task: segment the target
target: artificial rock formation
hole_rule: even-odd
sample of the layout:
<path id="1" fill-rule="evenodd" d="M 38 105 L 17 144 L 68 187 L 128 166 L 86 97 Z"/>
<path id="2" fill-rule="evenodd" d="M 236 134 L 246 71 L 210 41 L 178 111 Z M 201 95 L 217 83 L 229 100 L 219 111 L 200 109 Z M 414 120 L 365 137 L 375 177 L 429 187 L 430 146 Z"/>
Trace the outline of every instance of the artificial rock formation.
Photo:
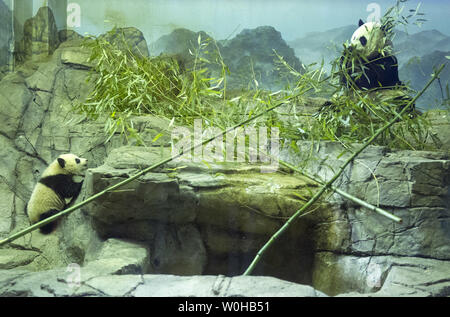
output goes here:
<path id="1" fill-rule="evenodd" d="M 41 7 L 33 18 L 28 19 L 24 24 L 23 37 L 22 41 L 19 46 L 18 50 L 24 59 L 31 59 L 38 60 L 53 54 L 60 43 L 58 32 L 54 16 L 52 10 L 48 7 Z"/>
<path id="2" fill-rule="evenodd" d="M 329 295 L 388 296 L 448 296 L 450 287 L 449 176 L 450 160 L 445 152 L 392 151 L 381 147 L 369 147 L 349 168 L 336 185 L 354 195 L 385 208 L 403 219 L 403 224 L 395 224 L 379 215 L 344 200 L 335 194 L 326 196 L 313 212 L 295 222 L 291 229 L 269 250 L 255 270 L 255 274 L 272 276 L 291 281 L 285 282 L 267 277 L 244 277 L 228 278 L 202 275 L 240 275 L 257 251 L 281 225 L 318 187 L 312 182 L 281 169 L 277 173 L 263 174 L 259 165 L 235 164 L 172 163 L 158 169 L 78 210 L 61 220 L 55 233 L 47 236 L 33 232 L 0 249 L 0 296 L 62 296 L 151 295 L 222 296 L 263 294 L 267 296 L 317 296 L 323 292 Z M 29 225 L 24 206 L 40 173 L 54 157 L 63 152 L 73 152 L 89 159 L 91 166 L 79 201 L 170 155 L 170 136 L 167 120 L 150 117 L 135 118 L 135 127 L 151 142 L 162 130 L 165 134 L 150 148 L 124 146 L 119 135 L 104 145 L 103 123 L 88 121 L 72 112 L 72 105 L 84 100 L 93 87 L 85 82 L 93 65 L 88 60 L 90 52 L 80 46 L 82 39 L 70 34 L 72 40 L 61 43 L 50 58 L 39 61 L 28 61 L 0 81 L 0 115 L 4 121 L 0 128 L 0 197 L 0 237 L 5 237 Z M 284 148 L 281 158 L 292 163 L 304 162 L 306 153 L 313 153 L 316 159 L 309 161 L 308 171 L 327 180 L 346 158 L 338 143 L 307 144 L 298 142 L 299 153 Z M 75 288 L 68 288 L 67 270 L 78 266 L 82 272 L 82 283 Z M 317 105 L 324 101 L 305 98 L 296 111 L 302 111 L 303 103 Z M 444 132 L 445 120 L 438 114 L 439 130 Z M 172 276 L 166 274 L 191 275 L 186 277 Z M 315 289 L 291 282 L 312 285 Z M 217 288 L 230 283 L 230 288 Z"/>

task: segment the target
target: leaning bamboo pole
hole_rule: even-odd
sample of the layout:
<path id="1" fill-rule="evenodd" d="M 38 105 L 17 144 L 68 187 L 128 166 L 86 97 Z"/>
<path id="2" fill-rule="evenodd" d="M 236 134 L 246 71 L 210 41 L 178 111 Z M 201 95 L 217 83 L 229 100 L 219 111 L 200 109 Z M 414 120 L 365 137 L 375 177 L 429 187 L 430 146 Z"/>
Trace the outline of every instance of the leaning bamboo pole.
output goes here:
<path id="1" fill-rule="evenodd" d="M 351 156 L 340 168 L 338 172 L 327 182 L 322 187 L 311 199 L 290 217 L 287 221 L 269 240 L 259 251 L 243 275 L 247 275 L 251 274 L 257 264 L 260 260 L 262 256 L 274 241 L 275 241 L 288 229 L 292 222 L 296 219 L 306 210 L 319 200 L 321 196 L 325 193 L 342 174 L 348 165 L 372 143 L 375 139 L 398 121 L 397 116 L 381 128 L 364 144 L 355 152 Z M 429 82 L 425 86 L 402 110 L 399 114 L 399 118 L 415 103 L 438 77 L 446 65 L 444 63 L 433 75 Z"/>
<path id="2" fill-rule="evenodd" d="M 398 223 L 402 223 L 402 219 L 390 213 L 383 209 L 373 205 L 340 189 L 336 187 L 331 185 L 329 188 L 343 197 L 365 208 L 376 212 L 381 215 L 390 219 Z M 292 165 L 282 160 L 278 160 L 280 164 L 296 172 L 323 186 L 325 184 L 316 178 Z"/>

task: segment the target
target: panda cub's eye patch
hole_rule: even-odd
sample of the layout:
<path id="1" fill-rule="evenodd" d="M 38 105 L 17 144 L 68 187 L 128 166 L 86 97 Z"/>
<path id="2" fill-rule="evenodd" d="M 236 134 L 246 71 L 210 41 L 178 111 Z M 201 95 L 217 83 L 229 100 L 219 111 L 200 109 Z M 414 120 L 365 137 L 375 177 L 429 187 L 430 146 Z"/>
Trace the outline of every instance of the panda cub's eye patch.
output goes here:
<path id="1" fill-rule="evenodd" d="M 81 161 L 79 160 L 81 159 L 76 158 L 75 160 L 78 165 Z"/>
<path id="2" fill-rule="evenodd" d="M 366 46 L 367 42 L 367 40 L 365 36 L 362 36 L 359 40 L 362 45 L 362 46 Z"/>

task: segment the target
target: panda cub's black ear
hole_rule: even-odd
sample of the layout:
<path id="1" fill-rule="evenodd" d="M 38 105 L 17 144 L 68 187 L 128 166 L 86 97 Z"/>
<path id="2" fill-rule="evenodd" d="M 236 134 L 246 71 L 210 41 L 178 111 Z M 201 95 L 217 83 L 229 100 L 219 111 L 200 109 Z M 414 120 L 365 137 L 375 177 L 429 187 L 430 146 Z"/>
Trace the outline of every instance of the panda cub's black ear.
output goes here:
<path id="1" fill-rule="evenodd" d="M 364 23 L 362 19 L 360 19 L 358 23 L 358 25 L 360 28 L 363 24 L 364 26 Z"/>
<path id="2" fill-rule="evenodd" d="M 62 168 L 66 167 L 65 166 L 65 160 L 61 158 L 59 158 L 57 159 L 59 164 L 61 167 Z"/>

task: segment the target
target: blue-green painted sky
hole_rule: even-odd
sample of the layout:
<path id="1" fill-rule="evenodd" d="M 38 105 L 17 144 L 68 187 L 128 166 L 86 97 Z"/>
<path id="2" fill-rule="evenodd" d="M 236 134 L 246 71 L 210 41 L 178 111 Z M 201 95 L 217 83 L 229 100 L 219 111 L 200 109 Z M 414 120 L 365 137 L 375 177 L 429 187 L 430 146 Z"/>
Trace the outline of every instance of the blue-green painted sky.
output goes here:
<path id="1" fill-rule="evenodd" d="M 135 0 L 131 1 L 125 0 L 79 0 L 70 2 L 78 2 L 82 10 L 82 26 L 76 30 L 81 33 L 88 33 L 95 34 L 107 30 L 114 24 L 121 26 L 134 26 L 143 31 L 148 41 L 151 42 L 178 27 L 184 27 L 196 31 L 204 30 L 217 39 L 224 39 L 236 34 L 245 28 L 253 28 L 263 25 L 271 25 L 280 31 L 286 40 L 291 40 L 301 37 L 309 32 L 327 30 L 356 23 L 361 17 L 364 21 L 372 12 L 367 11 L 368 5 L 372 3 L 378 4 L 383 15 L 388 7 L 395 4 L 396 0 Z M 405 3 L 407 9 L 414 9 L 421 2 L 421 11 L 425 13 L 428 20 L 421 29 L 411 28 L 407 31 L 413 33 L 421 30 L 436 29 L 450 36 L 450 0 L 410 0 Z M 105 20 L 113 21 L 104 23 Z"/>

